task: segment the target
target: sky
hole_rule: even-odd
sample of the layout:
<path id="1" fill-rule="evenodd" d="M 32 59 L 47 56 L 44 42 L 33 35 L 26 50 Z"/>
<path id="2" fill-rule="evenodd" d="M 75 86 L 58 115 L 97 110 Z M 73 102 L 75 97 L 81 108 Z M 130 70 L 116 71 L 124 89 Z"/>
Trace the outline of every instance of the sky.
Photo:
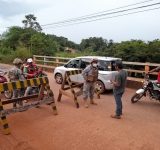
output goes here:
<path id="1" fill-rule="evenodd" d="M 32 14 L 37 17 L 37 21 L 42 27 L 44 33 L 49 34 L 53 34 L 57 36 L 62 36 L 75 43 L 80 44 L 82 39 L 87 39 L 91 37 L 101 37 L 108 40 L 112 39 L 114 42 L 118 42 L 127 41 L 132 39 L 137 40 L 148 41 L 152 41 L 156 39 L 160 39 L 160 21 L 159 17 L 160 11 L 160 0 L 0 0 L 0 34 L 7 30 L 10 26 L 18 26 L 23 27 L 24 25 L 21 21 L 25 19 L 25 15 Z M 76 19 L 83 16 L 89 19 L 83 20 L 81 18 L 81 22 L 66 22 L 66 20 Z M 155 3 L 155 5 L 137 9 L 125 11 L 123 10 L 131 9 L 144 6 L 150 5 Z M 128 7 L 123 6 L 133 5 Z M 149 9 L 155 9 L 150 11 Z M 145 11 L 143 12 L 137 12 L 139 11 Z M 134 12 L 138 13 L 130 14 Z M 94 19 L 96 21 L 90 21 Z M 60 24 L 54 24 L 58 22 Z M 50 23 L 52 25 L 46 25 Z"/>

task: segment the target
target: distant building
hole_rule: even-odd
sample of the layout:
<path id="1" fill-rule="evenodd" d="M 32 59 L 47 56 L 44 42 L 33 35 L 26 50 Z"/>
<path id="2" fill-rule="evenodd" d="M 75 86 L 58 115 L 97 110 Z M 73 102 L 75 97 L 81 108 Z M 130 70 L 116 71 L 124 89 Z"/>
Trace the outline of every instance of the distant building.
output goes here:
<path id="1" fill-rule="evenodd" d="M 64 51 L 67 51 L 71 53 L 76 53 L 76 50 L 68 47 L 65 47 Z"/>

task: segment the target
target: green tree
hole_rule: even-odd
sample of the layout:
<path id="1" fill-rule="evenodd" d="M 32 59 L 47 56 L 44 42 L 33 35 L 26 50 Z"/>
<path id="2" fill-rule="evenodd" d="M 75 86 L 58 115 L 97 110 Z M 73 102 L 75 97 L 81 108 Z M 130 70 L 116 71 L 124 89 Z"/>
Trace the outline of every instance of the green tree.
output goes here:
<path id="1" fill-rule="evenodd" d="M 9 28 L 8 29 L 5 33 L 4 31 L 2 43 L 3 48 L 4 47 L 9 47 L 13 49 L 14 51 L 18 45 L 19 47 L 19 43 L 18 42 L 22 33 L 23 33 L 23 29 L 21 27 L 15 26 L 13 26 Z"/>
<path id="2" fill-rule="evenodd" d="M 42 31 L 42 27 L 40 25 L 36 20 L 37 18 L 33 15 L 35 14 L 30 14 L 25 16 L 25 20 L 22 20 L 22 24 L 23 23 L 25 28 L 32 28 L 37 31 Z"/>

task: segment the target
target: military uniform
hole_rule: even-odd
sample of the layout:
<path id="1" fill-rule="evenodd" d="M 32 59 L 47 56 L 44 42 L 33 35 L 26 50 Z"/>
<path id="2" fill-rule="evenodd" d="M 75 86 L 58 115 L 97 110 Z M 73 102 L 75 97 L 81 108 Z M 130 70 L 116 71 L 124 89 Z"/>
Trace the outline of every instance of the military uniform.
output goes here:
<path id="1" fill-rule="evenodd" d="M 90 103 L 93 104 L 97 105 L 96 104 L 93 100 L 94 96 L 94 85 L 98 78 L 98 69 L 97 67 L 93 67 L 92 64 L 88 66 L 82 71 L 82 75 L 84 79 L 83 90 L 83 98 L 85 102 L 88 98 L 88 94 L 89 92 L 89 96 L 91 101 Z M 86 105 L 85 103 L 85 107 L 88 107 L 87 103 Z M 93 63 L 93 60 L 90 62 Z M 98 61 L 97 58 L 96 60 Z"/>
<path id="2" fill-rule="evenodd" d="M 25 80 L 25 78 L 20 68 L 17 67 L 19 66 L 16 66 L 16 63 L 21 63 L 21 60 L 16 58 L 13 63 L 15 64 L 15 66 L 11 69 L 10 70 L 8 74 L 8 78 L 9 78 L 11 82 L 23 80 Z M 13 91 L 13 98 L 23 97 L 21 96 L 23 96 L 21 91 L 23 90 L 19 89 L 16 89 L 14 90 Z M 23 105 L 22 101 L 18 101 L 18 102 L 13 102 L 13 107 L 17 107 L 16 106 L 17 103 L 21 106 Z"/>

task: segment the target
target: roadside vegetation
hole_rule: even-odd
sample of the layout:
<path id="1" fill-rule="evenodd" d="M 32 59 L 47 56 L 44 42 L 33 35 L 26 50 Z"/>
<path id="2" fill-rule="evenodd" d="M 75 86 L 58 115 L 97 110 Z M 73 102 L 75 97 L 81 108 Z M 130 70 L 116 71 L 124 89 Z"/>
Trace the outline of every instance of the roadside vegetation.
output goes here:
<path id="1" fill-rule="evenodd" d="M 25 15 L 25 19 L 21 22 L 25 25 L 22 27 L 18 26 L 14 26 L 10 27 L 4 32 L 0 36 L 0 62 L 5 63 L 12 63 L 13 59 L 17 57 L 21 58 L 21 59 L 35 55 L 57 56 L 62 57 L 75 57 L 85 55 L 114 57 L 118 57 L 123 59 L 123 61 L 138 62 L 143 62 L 160 63 L 160 40 L 158 39 L 151 41 L 136 40 L 124 41 L 120 43 L 114 42 L 112 39 L 108 40 L 101 37 L 91 37 L 87 39 L 82 39 L 80 44 L 77 44 L 71 41 L 64 37 L 59 37 L 55 35 L 51 34 L 47 34 L 43 33 L 43 29 L 37 21 L 37 18 L 33 14 Z M 76 50 L 76 53 L 70 53 L 65 51 L 66 47 Z"/>

